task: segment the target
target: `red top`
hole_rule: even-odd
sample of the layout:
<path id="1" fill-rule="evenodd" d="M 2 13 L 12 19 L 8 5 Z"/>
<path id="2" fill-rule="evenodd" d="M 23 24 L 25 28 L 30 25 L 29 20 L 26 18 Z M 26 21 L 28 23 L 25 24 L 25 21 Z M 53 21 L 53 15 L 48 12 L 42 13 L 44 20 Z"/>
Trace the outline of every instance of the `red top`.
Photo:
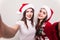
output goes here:
<path id="1" fill-rule="evenodd" d="M 50 22 L 46 22 L 45 28 L 44 31 L 49 39 L 52 40 L 52 32 L 51 29 L 52 31 L 51 27 L 52 29 L 52 24 Z"/>
<path id="2" fill-rule="evenodd" d="M 53 36 L 53 40 L 59 40 L 58 37 L 57 31 L 58 29 L 58 22 L 54 22 L 56 23 L 53 23 L 52 28 L 53 32 L 52 30 L 53 34 L 52 33 Z"/>

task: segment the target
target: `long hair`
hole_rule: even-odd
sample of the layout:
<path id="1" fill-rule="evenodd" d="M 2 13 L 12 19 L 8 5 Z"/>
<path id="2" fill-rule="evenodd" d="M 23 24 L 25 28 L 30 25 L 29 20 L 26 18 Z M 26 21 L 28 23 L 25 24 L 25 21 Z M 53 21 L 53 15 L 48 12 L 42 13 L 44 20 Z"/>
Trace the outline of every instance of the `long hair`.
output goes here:
<path id="1" fill-rule="evenodd" d="M 46 20 L 47 18 L 47 16 L 46 16 L 41 23 L 41 25 L 40 23 L 39 25 L 40 19 L 37 20 L 36 29 L 36 30 L 40 29 L 40 28 Z"/>
<path id="2" fill-rule="evenodd" d="M 41 23 L 42 24 L 39 24 L 40 20 L 39 18 L 37 21 L 37 23 L 35 29 L 36 27 L 36 31 L 35 36 L 40 36 L 41 34 L 40 35 L 39 31 L 44 22 L 46 21 L 47 17 L 48 16 L 46 16 Z"/>
<path id="3" fill-rule="evenodd" d="M 25 18 L 26 14 L 26 9 L 23 14 L 23 18 L 20 20 L 24 21 L 25 24 L 28 29 L 27 21 L 26 20 L 26 16 Z M 31 24 L 34 25 L 33 21 L 34 17 L 34 9 L 33 8 L 29 8 L 32 9 L 33 13 L 33 15 L 31 19 L 29 20 L 31 20 Z"/>
<path id="4" fill-rule="evenodd" d="M 45 21 L 46 21 L 47 17 L 47 15 L 46 16 L 40 24 L 39 25 L 40 19 L 37 20 L 36 29 L 36 30 L 39 29 L 40 29 L 40 28 Z M 47 9 L 44 8 L 40 8 L 45 10 Z M 47 13 L 47 11 L 45 12 Z"/>

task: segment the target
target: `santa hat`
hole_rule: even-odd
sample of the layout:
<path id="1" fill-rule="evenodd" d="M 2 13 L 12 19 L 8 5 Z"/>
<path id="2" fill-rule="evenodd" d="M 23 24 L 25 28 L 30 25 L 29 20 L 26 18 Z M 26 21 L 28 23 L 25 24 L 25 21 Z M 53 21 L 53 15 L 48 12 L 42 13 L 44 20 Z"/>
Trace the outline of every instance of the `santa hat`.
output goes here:
<path id="1" fill-rule="evenodd" d="M 24 12 L 25 10 L 29 8 L 33 8 L 34 10 L 34 6 L 31 4 L 27 3 L 23 3 L 20 7 L 20 8 L 18 12 L 19 14 Z"/>
<path id="2" fill-rule="evenodd" d="M 45 5 L 40 8 L 44 8 L 47 12 L 47 16 L 48 14 L 46 21 L 49 21 L 51 18 L 53 14 L 53 10 L 47 6 Z"/>

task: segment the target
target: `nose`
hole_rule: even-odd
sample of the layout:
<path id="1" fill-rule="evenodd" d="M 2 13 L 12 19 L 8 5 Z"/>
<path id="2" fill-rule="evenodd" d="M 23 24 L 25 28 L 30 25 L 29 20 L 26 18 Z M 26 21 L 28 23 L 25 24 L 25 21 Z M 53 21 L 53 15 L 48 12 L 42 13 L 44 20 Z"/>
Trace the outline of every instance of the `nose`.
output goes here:
<path id="1" fill-rule="evenodd" d="M 42 15 L 42 12 L 39 12 L 39 15 Z"/>
<path id="2" fill-rule="evenodd" d="M 31 15 L 30 11 L 28 14 Z"/>

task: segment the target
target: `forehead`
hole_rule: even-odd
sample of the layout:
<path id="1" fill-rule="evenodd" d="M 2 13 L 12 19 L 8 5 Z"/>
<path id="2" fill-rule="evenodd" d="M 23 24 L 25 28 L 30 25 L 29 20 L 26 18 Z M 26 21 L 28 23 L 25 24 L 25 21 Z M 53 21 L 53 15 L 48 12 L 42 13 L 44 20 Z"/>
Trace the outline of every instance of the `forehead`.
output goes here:
<path id="1" fill-rule="evenodd" d="M 47 13 L 46 9 L 44 8 L 42 8 L 39 10 Z"/>
<path id="2" fill-rule="evenodd" d="M 32 10 L 32 8 L 28 8 L 27 11 Z"/>
<path id="3" fill-rule="evenodd" d="M 41 10 L 45 10 L 46 12 L 46 9 L 44 8 L 39 9 Z"/>

